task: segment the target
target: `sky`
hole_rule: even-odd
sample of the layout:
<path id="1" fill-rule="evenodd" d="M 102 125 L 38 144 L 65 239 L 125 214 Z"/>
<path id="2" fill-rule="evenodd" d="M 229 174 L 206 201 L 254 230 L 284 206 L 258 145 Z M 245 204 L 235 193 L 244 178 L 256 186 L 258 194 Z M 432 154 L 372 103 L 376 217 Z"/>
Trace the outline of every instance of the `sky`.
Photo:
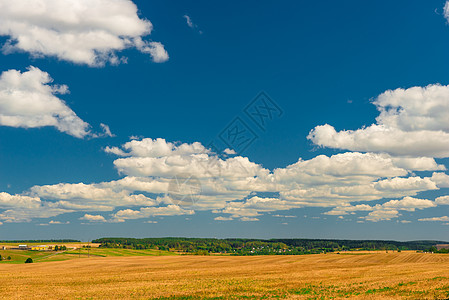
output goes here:
<path id="1" fill-rule="evenodd" d="M 449 240 L 449 27 L 449 4 L 444 1 L 319 1 L 221 1 L 39 0 L 0 1 L 0 239 L 44 239 L 73 238 L 85 241 L 108 236 L 147 237 L 177 236 L 190 237 L 307 238 L 418 240 L 422 239 Z"/>

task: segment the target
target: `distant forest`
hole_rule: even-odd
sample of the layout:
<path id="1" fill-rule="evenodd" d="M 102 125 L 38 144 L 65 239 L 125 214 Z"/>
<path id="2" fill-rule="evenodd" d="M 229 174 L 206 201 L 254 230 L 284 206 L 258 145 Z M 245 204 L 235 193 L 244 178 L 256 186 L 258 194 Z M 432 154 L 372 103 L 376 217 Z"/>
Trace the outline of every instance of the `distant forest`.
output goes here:
<path id="1" fill-rule="evenodd" d="M 154 249 L 170 251 L 176 251 L 195 254 L 224 253 L 234 255 L 281 255 L 310 254 L 332 252 L 338 252 L 348 250 L 380 250 L 391 251 L 414 250 L 436 252 L 435 244 L 445 244 L 448 242 L 438 241 L 411 241 L 407 242 L 376 240 L 342 240 L 320 239 L 272 239 L 268 240 L 252 239 L 224 239 L 202 238 L 144 238 L 140 239 L 134 238 L 102 238 L 91 241 L 102 244 L 99 247 L 112 248 L 143 249 Z"/>

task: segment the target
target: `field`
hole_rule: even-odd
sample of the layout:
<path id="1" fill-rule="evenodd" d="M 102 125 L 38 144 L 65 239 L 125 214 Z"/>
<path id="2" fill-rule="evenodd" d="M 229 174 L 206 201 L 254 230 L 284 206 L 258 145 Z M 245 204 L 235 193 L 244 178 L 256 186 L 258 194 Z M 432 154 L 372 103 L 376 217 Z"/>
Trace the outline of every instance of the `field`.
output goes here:
<path id="1" fill-rule="evenodd" d="M 0 264 L 23 264 L 28 257 L 32 258 L 35 263 L 40 263 L 54 261 L 62 261 L 74 259 L 100 257 L 134 256 L 157 256 L 176 255 L 176 253 L 165 251 L 160 251 L 151 249 L 145 250 L 119 249 L 92 248 L 88 250 L 86 249 L 75 249 L 73 248 L 66 251 L 42 251 L 20 250 L 0 250 L 0 254 L 4 259 Z M 11 257 L 11 260 L 6 260 L 7 256 Z M 82 247 L 83 244 L 77 245 Z"/>
<path id="2" fill-rule="evenodd" d="M 242 257 L 228 256 L 133 256 L 97 257 L 31 264 L 0 264 L 0 298 L 95 299 L 122 299 L 126 298 L 151 299 L 268 299 L 276 298 L 287 299 L 333 299 L 337 298 L 382 299 L 449 299 L 449 255 L 410 252 L 390 253 L 358 253 L 324 254 L 293 256 L 246 256 Z"/>

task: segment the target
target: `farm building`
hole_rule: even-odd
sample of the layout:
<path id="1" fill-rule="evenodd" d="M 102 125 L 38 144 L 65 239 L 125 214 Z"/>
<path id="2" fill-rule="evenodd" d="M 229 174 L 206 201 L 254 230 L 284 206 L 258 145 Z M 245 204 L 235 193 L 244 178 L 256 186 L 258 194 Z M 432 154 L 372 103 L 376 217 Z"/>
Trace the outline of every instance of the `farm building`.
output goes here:
<path id="1" fill-rule="evenodd" d="M 19 249 L 23 250 L 27 250 L 28 248 L 28 246 L 26 245 L 19 245 L 19 247 L 18 245 Z"/>
<path id="2" fill-rule="evenodd" d="M 31 246 L 31 250 L 40 250 L 38 251 L 44 250 L 48 250 L 49 247 L 46 245 L 39 245 L 37 246 Z"/>

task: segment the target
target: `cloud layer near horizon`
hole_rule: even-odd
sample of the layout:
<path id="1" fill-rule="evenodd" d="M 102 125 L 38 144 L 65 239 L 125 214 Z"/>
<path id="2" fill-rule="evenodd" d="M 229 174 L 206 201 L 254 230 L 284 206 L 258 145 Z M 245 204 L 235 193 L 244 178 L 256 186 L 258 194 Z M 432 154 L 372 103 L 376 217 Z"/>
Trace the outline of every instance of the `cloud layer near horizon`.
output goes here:
<path id="1" fill-rule="evenodd" d="M 369 213 L 359 219 L 374 222 L 400 217 L 400 211 L 413 211 L 447 204 L 447 198 L 441 197 L 435 201 L 415 198 L 418 193 L 449 186 L 449 176 L 444 173 L 445 167 L 437 164 L 433 158 L 423 157 L 396 157 L 386 154 L 348 152 L 329 156 L 321 155 L 308 160 L 300 159 L 294 164 L 271 171 L 241 156 L 214 153 L 199 143 L 185 144 L 168 142 L 163 139 L 132 140 L 119 147 L 107 147 L 104 152 L 119 156 L 114 162 L 115 167 L 124 177 L 118 180 L 91 184 L 79 183 L 75 184 L 65 183 L 53 185 L 35 186 L 20 195 L 1 194 L 0 207 L 6 210 L 0 214 L 2 222 L 18 222 L 29 221 L 34 218 L 47 218 L 70 212 L 90 212 L 81 220 L 96 222 L 123 222 L 130 219 L 150 218 L 158 216 L 189 215 L 199 211 L 211 211 L 217 214 L 216 220 L 221 221 L 237 219 L 243 221 L 257 221 L 260 216 L 270 212 L 305 207 L 333 208 L 325 214 L 332 215 L 345 215 L 357 212 Z M 196 196 L 195 205 L 187 207 L 180 206 L 170 193 L 170 183 L 175 176 L 182 179 L 195 178 L 200 179 L 201 191 Z M 353 204 L 358 202 L 373 201 L 387 198 L 400 199 L 389 201 L 381 205 Z M 416 176 L 415 171 L 426 171 L 434 174 L 429 177 Z M 107 212 L 110 217 L 102 219 L 92 212 Z"/>

